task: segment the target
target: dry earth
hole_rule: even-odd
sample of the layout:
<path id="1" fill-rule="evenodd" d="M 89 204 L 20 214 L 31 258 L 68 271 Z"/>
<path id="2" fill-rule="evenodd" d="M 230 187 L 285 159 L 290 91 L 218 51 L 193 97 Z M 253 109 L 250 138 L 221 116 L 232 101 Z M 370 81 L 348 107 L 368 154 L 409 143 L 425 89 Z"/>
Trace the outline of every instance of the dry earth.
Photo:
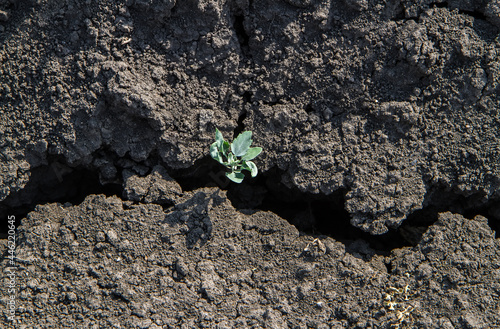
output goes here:
<path id="1" fill-rule="evenodd" d="M 500 247 L 494 231 L 500 229 L 500 0 L 434 0 L 183 0 L 85 0 L 0 0 L 0 217 L 2 238 L 7 239 L 7 217 L 17 215 L 17 321 L 8 321 L 8 259 L 2 261 L 3 282 L 0 311 L 4 328 L 391 328 L 400 322 L 400 328 L 500 328 Z M 207 154 L 217 126 L 229 140 L 245 129 L 253 131 L 254 143 L 265 150 L 256 160 L 261 174 L 237 186 L 224 180 L 222 169 Z"/>

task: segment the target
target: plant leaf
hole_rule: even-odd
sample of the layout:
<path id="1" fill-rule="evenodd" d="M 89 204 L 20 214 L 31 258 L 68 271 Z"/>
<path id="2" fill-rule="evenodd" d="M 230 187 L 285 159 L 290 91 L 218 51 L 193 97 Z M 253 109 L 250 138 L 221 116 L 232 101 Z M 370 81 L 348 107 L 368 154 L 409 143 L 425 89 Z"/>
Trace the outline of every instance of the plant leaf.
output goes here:
<path id="1" fill-rule="evenodd" d="M 229 142 L 225 141 L 223 141 L 222 148 L 222 150 L 221 150 L 223 154 L 227 157 L 228 154 L 230 150 L 230 146 Z"/>
<path id="2" fill-rule="evenodd" d="M 215 137 L 218 149 L 221 151 L 223 151 L 223 147 L 224 139 L 222 134 L 216 127 L 215 136 Z"/>
<path id="3" fill-rule="evenodd" d="M 235 156 L 242 156 L 246 153 L 250 146 L 252 142 L 252 132 L 250 131 L 245 131 L 237 136 L 237 138 L 232 142 L 231 146 L 231 150 Z"/>
<path id="4" fill-rule="evenodd" d="M 242 182 L 244 178 L 244 174 L 240 172 L 233 172 L 229 173 L 226 173 L 226 176 L 232 181 L 236 183 L 240 183 Z"/>
<path id="5" fill-rule="evenodd" d="M 255 178 L 258 173 L 258 169 L 256 165 L 251 161 L 245 161 L 244 163 L 246 167 L 250 168 L 246 170 L 249 170 L 251 172 L 251 176 Z"/>
<path id="6" fill-rule="evenodd" d="M 228 165 L 234 165 L 238 163 L 237 158 L 231 153 L 229 153 L 227 157 L 228 159 Z"/>
<path id="7" fill-rule="evenodd" d="M 243 155 L 241 159 L 244 160 L 251 160 L 258 156 L 262 151 L 262 148 L 260 147 L 252 147 L 254 148 L 249 148 L 247 152 Z"/>
<path id="8" fill-rule="evenodd" d="M 215 142 L 211 144 L 210 149 L 210 154 L 212 158 L 220 163 L 223 163 L 223 161 L 220 154 L 217 146 L 217 142 Z"/>

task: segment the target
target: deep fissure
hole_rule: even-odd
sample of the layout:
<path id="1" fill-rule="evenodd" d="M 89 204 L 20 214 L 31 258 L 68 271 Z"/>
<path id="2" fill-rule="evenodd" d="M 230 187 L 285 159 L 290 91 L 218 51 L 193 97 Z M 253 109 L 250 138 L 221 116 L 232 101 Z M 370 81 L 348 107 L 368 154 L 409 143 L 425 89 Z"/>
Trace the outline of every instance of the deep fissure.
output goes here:
<path id="1" fill-rule="evenodd" d="M 238 118 L 237 122 L 237 126 L 234 131 L 233 135 L 233 139 L 235 138 L 245 129 L 244 124 L 244 120 L 245 120 L 247 116 L 247 112 L 245 111 L 243 111 Z"/>
<path id="2" fill-rule="evenodd" d="M 241 14 L 239 14 L 234 16 L 233 27 L 235 31 L 240 47 L 242 54 L 247 57 L 250 57 L 249 39 L 249 35 L 246 31 L 244 24 L 245 16 Z"/>
<path id="3" fill-rule="evenodd" d="M 347 251 L 371 257 L 370 253 L 387 255 L 394 249 L 417 244 L 425 230 L 437 220 L 439 212 L 450 211 L 458 212 L 468 218 L 472 218 L 476 215 L 482 215 L 489 218 L 490 227 L 497 232 L 500 227 L 498 221 L 491 218 L 490 209 L 494 202 L 483 204 L 480 208 L 474 207 L 460 209 L 456 204 L 464 204 L 463 197 L 457 196 L 449 203 L 445 204 L 430 200 L 427 206 L 411 214 L 398 229 L 392 229 L 384 235 L 374 236 L 355 227 L 350 224 L 350 217 L 344 207 L 344 196 L 346 191 L 341 190 L 329 195 L 305 193 L 293 188 L 286 187 L 281 181 L 284 171 L 273 168 L 253 179 L 248 176 L 241 184 L 230 183 L 225 176 L 224 168 L 207 156 L 197 161 L 194 166 L 185 169 L 169 170 L 169 174 L 179 183 L 184 191 L 191 191 L 201 187 L 216 186 L 227 191 L 228 198 L 236 209 L 271 211 L 297 227 L 302 234 L 317 236 L 330 236 L 336 240 L 345 243 Z M 0 203 L 0 215 L 6 219 L 8 215 L 15 215 L 18 221 L 32 211 L 38 205 L 51 202 L 79 204 L 89 195 L 94 194 L 115 195 L 122 198 L 122 185 L 118 182 L 102 184 L 98 172 L 85 167 L 71 168 L 58 159 L 47 165 L 33 169 L 29 183 L 21 190 L 11 195 Z M 431 194 L 444 195 L 443 191 L 437 188 Z M 3 224 L 0 234 L 5 236 L 7 226 Z"/>
<path id="4" fill-rule="evenodd" d="M 101 184 L 99 178 L 99 174 L 95 171 L 82 167 L 78 167 L 72 168 L 58 161 L 53 161 L 50 165 L 42 166 L 32 169 L 30 180 L 23 189 L 10 195 L 0 203 L 0 218 L 5 219 L 13 214 L 16 218 L 16 228 L 22 218 L 35 209 L 37 205 L 56 202 L 63 204 L 68 203 L 75 205 L 83 202 L 86 196 L 93 194 L 103 194 L 107 196 L 117 195 L 121 197 L 121 185 L 117 184 Z M 0 232 L 0 238 L 6 234 L 6 225 L 2 225 Z"/>

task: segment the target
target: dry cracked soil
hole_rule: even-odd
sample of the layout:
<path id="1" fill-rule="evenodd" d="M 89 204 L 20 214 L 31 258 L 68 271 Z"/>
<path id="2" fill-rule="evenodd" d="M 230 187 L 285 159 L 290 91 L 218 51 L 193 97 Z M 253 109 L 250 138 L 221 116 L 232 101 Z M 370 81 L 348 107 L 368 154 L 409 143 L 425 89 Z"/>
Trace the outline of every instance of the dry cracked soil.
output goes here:
<path id="1" fill-rule="evenodd" d="M 0 328 L 393 328 L 500 328 L 500 181 L 500 0 L 84 0 L 0 0 L 0 213 L 1 263 Z M 260 174 L 239 184 L 228 181 L 223 167 L 209 157 L 216 127 L 230 141 L 243 131 L 253 131 L 253 143 L 265 151 L 255 159 Z"/>

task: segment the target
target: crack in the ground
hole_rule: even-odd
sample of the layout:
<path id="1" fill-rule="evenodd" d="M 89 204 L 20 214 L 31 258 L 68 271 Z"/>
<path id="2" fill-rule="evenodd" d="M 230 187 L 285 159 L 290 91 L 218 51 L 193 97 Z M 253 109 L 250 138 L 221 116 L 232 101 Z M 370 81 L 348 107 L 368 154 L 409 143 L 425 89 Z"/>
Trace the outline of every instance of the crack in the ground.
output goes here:
<path id="1" fill-rule="evenodd" d="M 240 115 L 238 118 L 237 122 L 237 126 L 234 131 L 233 135 L 233 139 L 237 137 L 245 128 L 244 124 L 244 120 L 245 120 L 247 116 L 247 112 L 244 110 Z"/>
<path id="2" fill-rule="evenodd" d="M 224 169 L 207 156 L 197 161 L 193 167 L 179 170 L 169 170 L 169 175 L 177 181 L 185 192 L 208 186 L 217 186 L 227 191 L 228 198 L 237 210 L 270 211 L 285 219 L 297 228 L 303 234 L 318 236 L 329 236 L 345 244 L 347 251 L 358 254 L 367 259 L 376 254 L 388 256 L 393 249 L 416 245 L 428 227 L 437 221 L 438 213 L 448 211 L 459 213 L 470 219 L 480 214 L 489 219 L 494 202 L 488 202 L 479 208 L 471 207 L 464 207 L 464 197 L 437 188 L 429 193 L 430 199 L 426 201 L 427 206 L 411 214 L 398 229 L 393 229 L 384 235 L 374 236 L 355 227 L 350 224 L 350 217 L 344 206 L 344 198 L 346 191 L 338 191 L 330 195 L 304 193 L 295 188 L 288 188 L 280 181 L 285 172 L 274 167 L 253 179 L 248 178 L 242 184 L 231 184 L 224 175 Z M 51 202 L 79 204 L 90 194 L 100 194 L 122 197 L 123 189 L 121 182 L 101 185 L 102 178 L 97 171 L 82 167 L 72 168 L 62 163 L 60 159 L 54 159 L 50 164 L 32 170 L 30 182 L 20 191 L 11 195 L 0 203 L 0 218 L 7 218 L 7 215 L 15 215 L 19 221 L 38 205 Z M 498 232 L 500 224 L 491 218 L 489 222 L 491 228 Z M 143 175 L 147 175 L 152 169 L 143 163 L 136 166 L 144 167 Z M 0 234 L 5 235 L 4 231 L 7 225 L 2 225 Z M 439 202 L 447 195 L 448 203 Z M 125 168 L 117 168 L 120 173 Z"/>
<path id="3" fill-rule="evenodd" d="M 14 215 L 16 218 L 16 227 L 20 220 L 30 212 L 34 210 L 37 205 L 55 202 L 61 203 L 80 204 L 84 200 L 86 196 L 93 194 L 103 194 L 107 196 L 116 195 L 121 195 L 121 185 L 117 184 L 109 184 L 103 185 L 100 183 L 99 174 L 95 171 L 82 167 L 71 168 L 58 160 L 54 160 L 48 165 L 35 168 L 31 170 L 30 180 L 24 188 L 17 192 L 10 195 L 0 203 L 0 218 L 4 221 L 7 216 Z M 0 229 L 0 237 L 6 233 L 7 225 L 3 225 Z"/>
<path id="4" fill-rule="evenodd" d="M 241 14 L 239 14 L 234 16 L 233 27 L 235 31 L 240 47 L 241 52 L 245 57 L 250 58 L 251 58 L 251 56 L 249 44 L 249 36 L 245 28 L 244 24 L 245 16 Z"/>

